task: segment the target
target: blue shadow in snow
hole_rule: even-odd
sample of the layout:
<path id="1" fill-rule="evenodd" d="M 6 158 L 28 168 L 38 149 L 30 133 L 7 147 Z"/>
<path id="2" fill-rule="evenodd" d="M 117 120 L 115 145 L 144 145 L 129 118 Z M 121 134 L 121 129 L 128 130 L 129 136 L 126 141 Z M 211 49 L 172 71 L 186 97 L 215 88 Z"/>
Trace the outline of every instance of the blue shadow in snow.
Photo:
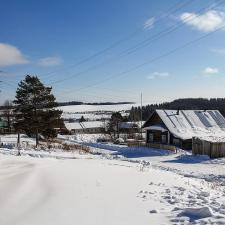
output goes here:
<path id="1" fill-rule="evenodd" d="M 167 150 L 154 149 L 145 147 L 139 147 L 137 148 L 133 147 L 129 147 L 121 145 L 117 145 L 113 144 L 114 145 L 99 143 L 82 143 L 88 146 L 109 151 L 111 155 L 121 155 L 127 158 L 135 158 L 146 157 L 163 156 L 171 154 L 171 151 Z"/>
<path id="2" fill-rule="evenodd" d="M 207 156 L 203 155 L 199 156 L 191 155 L 187 155 L 183 154 L 185 155 L 178 155 L 175 159 L 171 160 L 167 160 L 162 162 L 172 163 L 189 164 L 201 163 L 205 162 L 209 162 L 212 160 Z"/>

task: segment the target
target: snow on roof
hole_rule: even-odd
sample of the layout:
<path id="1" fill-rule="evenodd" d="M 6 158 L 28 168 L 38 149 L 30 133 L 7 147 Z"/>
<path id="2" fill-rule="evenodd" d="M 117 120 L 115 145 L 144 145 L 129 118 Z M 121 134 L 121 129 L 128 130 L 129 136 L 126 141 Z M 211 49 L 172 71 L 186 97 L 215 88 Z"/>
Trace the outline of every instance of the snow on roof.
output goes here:
<path id="1" fill-rule="evenodd" d="M 184 139 L 190 139 L 193 137 L 208 137 L 210 140 L 210 137 L 216 139 L 216 137 L 220 137 L 225 138 L 225 119 L 218 110 L 179 110 L 179 112 L 176 110 L 156 110 L 156 112 L 160 117 L 166 126 L 173 135 L 179 138 Z"/>
<path id="2" fill-rule="evenodd" d="M 74 130 L 89 128 L 103 128 L 104 126 L 104 122 L 102 121 L 86 121 L 88 122 L 83 122 L 82 125 L 78 122 L 69 123 L 65 123 L 66 128 L 69 130 Z M 83 128 L 82 126 L 83 124 Z"/>
<path id="3" fill-rule="evenodd" d="M 197 137 L 198 139 L 210 142 L 213 143 L 211 142 L 216 143 L 224 143 L 225 141 L 225 136 L 205 136 L 201 137 Z"/>
<path id="4" fill-rule="evenodd" d="M 150 130 L 148 129 L 153 130 L 157 130 L 163 132 L 168 131 L 165 127 L 159 124 L 155 125 L 153 125 L 146 128 L 146 130 Z"/>
<path id="5" fill-rule="evenodd" d="M 133 122 L 121 122 L 120 124 L 120 128 L 124 129 L 137 128 L 141 128 L 142 124 L 144 124 L 145 121 L 137 121 Z"/>

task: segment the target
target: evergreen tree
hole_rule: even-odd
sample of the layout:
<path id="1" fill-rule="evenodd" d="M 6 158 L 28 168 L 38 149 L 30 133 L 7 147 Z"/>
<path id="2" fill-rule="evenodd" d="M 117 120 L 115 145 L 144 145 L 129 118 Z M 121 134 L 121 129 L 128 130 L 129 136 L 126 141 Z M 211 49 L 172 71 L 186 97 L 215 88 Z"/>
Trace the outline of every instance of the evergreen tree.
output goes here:
<path id="1" fill-rule="evenodd" d="M 2 116 L 7 122 L 7 132 L 10 133 L 11 131 L 12 124 L 13 114 L 12 106 L 12 102 L 8 100 L 7 99 L 4 103 L 4 109 L 2 115 Z"/>
<path id="2" fill-rule="evenodd" d="M 82 123 L 86 121 L 86 120 L 83 115 L 82 115 L 80 119 L 79 120 L 80 123 Z"/>
<path id="3" fill-rule="evenodd" d="M 116 136 L 119 138 L 120 131 L 119 127 L 121 122 L 123 121 L 123 117 L 120 112 L 114 112 L 114 114 L 113 112 L 109 122 L 107 126 L 107 129 L 111 136 L 112 133 L 115 140 Z"/>
<path id="4" fill-rule="evenodd" d="M 177 99 L 171 102 L 167 102 L 159 104 L 154 104 L 143 106 L 142 109 L 143 120 L 147 120 L 152 113 L 153 113 L 155 109 L 168 109 L 179 110 L 177 109 L 184 110 L 219 110 L 224 117 L 225 115 L 225 99 L 223 98 L 213 98 L 209 99 L 199 98 L 187 98 L 185 99 Z M 130 111 L 129 120 L 133 121 L 140 120 L 141 111 L 141 107 L 132 107 Z"/>
<path id="5" fill-rule="evenodd" d="M 57 105 L 54 95 L 51 93 L 52 87 L 45 87 L 38 78 L 37 76 L 27 75 L 24 80 L 19 83 L 17 88 L 16 95 L 14 102 L 15 106 L 15 122 L 14 126 L 16 130 L 20 132 L 24 132 L 30 136 L 36 136 L 36 147 L 38 144 L 39 134 L 42 134 L 46 138 L 52 138 L 56 136 L 56 132 L 54 129 L 62 126 L 64 121 L 60 118 L 62 111 L 54 109 Z"/>

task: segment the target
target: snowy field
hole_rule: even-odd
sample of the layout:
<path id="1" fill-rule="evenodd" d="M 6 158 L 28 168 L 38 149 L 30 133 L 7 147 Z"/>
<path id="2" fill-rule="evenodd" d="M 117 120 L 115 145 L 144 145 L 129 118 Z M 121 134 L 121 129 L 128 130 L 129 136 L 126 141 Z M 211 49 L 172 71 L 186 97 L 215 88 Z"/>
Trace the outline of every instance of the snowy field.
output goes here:
<path id="1" fill-rule="evenodd" d="M 135 104 L 131 104 L 105 105 L 81 105 L 61 106 L 57 108 L 63 111 L 62 117 L 65 119 L 80 119 L 82 115 L 85 119 L 96 121 L 94 120 L 109 119 L 111 116 L 112 112 L 116 112 L 119 111 L 124 116 L 128 115 L 129 110 L 134 106 L 136 107 L 141 105 L 139 104 L 133 103 Z M 147 105 L 148 103 L 144 104 L 142 105 Z"/>
<path id="2" fill-rule="evenodd" d="M 132 106 L 140 106 L 140 104 L 139 104 L 133 103 L 135 104 L 126 104 L 108 105 L 84 105 L 86 104 L 80 105 L 63 106 L 57 107 L 64 112 L 70 113 L 77 112 L 91 112 L 96 111 L 94 112 L 105 111 L 109 111 L 107 112 L 116 111 L 125 111 L 130 110 Z"/>
<path id="3" fill-rule="evenodd" d="M 51 152 L 28 150 L 22 150 L 22 156 L 14 156 L 16 150 L 1 149 L 0 160 L 0 225 L 38 225 L 42 224 L 53 225 L 114 225 L 185 224 L 225 224 L 225 159 L 217 159 L 211 160 L 205 156 L 194 157 L 190 153 L 182 151 L 175 153 L 169 151 L 143 148 L 132 148 L 106 143 L 95 143 L 99 135 L 60 136 L 60 139 L 68 143 L 79 143 L 90 146 L 93 154 L 80 155 L 76 152 L 69 152 L 55 151 Z"/>

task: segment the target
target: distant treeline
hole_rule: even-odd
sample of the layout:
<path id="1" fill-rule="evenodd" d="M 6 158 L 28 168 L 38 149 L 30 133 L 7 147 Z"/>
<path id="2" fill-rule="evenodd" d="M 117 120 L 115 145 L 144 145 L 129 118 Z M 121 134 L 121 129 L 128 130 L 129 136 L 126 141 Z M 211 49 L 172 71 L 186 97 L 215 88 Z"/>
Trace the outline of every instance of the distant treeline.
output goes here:
<path id="1" fill-rule="evenodd" d="M 129 104 L 134 104 L 134 102 L 102 102 L 88 103 L 76 101 L 72 101 L 68 102 L 64 102 L 58 103 L 59 106 L 63 106 L 76 105 L 85 105 L 83 104 L 88 105 L 114 105 Z"/>
<path id="2" fill-rule="evenodd" d="M 147 120 L 151 114 L 156 109 L 170 109 L 179 110 L 177 109 L 184 110 L 219 110 L 224 117 L 225 115 L 225 98 L 213 98 L 209 99 L 199 98 L 188 98 L 184 99 L 178 99 L 171 102 L 167 102 L 160 104 L 154 104 L 143 106 L 142 111 L 142 116 L 143 120 Z M 130 112 L 129 119 L 133 121 L 137 121 L 140 120 L 141 116 L 141 107 L 132 107 Z"/>
<path id="3" fill-rule="evenodd" d="M 77 101 L 72 101 L 68 102 L 62 102 L 58 103 L 57 102 L 58 106 L 63 106 L 78 105 L 114 105 L 129 104 L 134 104 L 134 102 L 100 102 L 88 103 Z M 14 107 L 13 105 L 2 105 L 1 107 L 0 105 L 0 110 L 11 109 L 15 108 Z"/>

